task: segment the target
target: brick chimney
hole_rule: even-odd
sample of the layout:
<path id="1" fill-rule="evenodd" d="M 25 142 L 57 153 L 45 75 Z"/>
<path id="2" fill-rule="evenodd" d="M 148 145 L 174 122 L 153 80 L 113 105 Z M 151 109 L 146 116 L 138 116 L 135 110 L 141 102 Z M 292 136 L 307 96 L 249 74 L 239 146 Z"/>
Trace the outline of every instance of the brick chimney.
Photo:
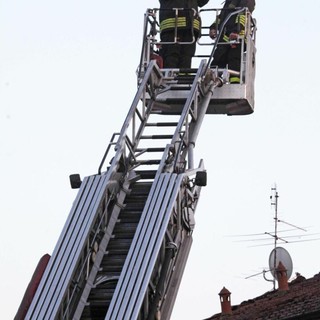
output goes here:
<path id="1" fill-rule="evenodd" d="M 219 294 L 220 298 L 221 306 L 222 311 L 221 312 L 222 315 L 232 315 L 231 301 L 230 296 L 231 296 L 231 292 L 229 292 L 224 286 L 223 288 Z"/>
<path id="2" fill-rule="evenodd" d="M 278 290 L 281 291 L 288 291 L 289 289 L 287 274 L 287 271 L 285 267 L 282 263 L 281 261 L 280 261 L 276 269 L 276 273 L 278 282 Z"/>

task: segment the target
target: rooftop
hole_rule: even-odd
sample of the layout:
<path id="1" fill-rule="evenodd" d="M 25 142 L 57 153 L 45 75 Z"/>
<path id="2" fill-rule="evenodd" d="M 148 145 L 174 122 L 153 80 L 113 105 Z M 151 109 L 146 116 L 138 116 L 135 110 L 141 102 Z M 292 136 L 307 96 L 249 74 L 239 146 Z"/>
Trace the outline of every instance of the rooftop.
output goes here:
<path id="1" fill-rule="evenodd" d="M 316 320 L 320 320 L 320 272 L 313 277 L 308 279 L 307 279 L 297 273 L 297 278 L 289 283 L 289 290 L 287 291 L 273 290 L 255 298 L 242 302 L 240 305 L 232 306 L 232 315 L 228 315 L 216 314 L 204 320 L 212 320 L 216 319 L 223 320 L 227 319 L 234 320 Z"/>

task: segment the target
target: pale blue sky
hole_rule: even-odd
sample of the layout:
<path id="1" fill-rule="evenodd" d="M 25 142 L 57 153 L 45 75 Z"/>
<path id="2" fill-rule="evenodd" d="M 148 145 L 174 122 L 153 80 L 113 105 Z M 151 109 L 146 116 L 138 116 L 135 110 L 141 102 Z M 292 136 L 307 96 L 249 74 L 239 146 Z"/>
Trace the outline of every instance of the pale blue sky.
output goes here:
<path id="1" fill-rule="evenodd" d="M 144 11 L 149 7 L 158 7 L 158 1 L 86 1 L 0 0 L 0 215 L 0 258 L 2 319 L 13 319 L 39 258 L 45 253 L 51 254 L 70 210 L 77 191 L 70 189 L 68 176 L 72 173 L 80 173 L 82 177 L 96 173 L 102 156 L 112 134 L 120 130 L 136 90 L 135 72 L 139 62 Z M 271 290 L 273 285 L 263 280 L 262 276 L 244 280 L 246 276 L 259 272 L 268 267 L 268 256 L 273 246 L 249 248 L 247 243 L 235 242 L 231 235 L 271 231 L 273 227 L 273 214 L 269 199 L 271 185 L 277 182 L 279 195 L 279 214 L 282 219 L 303 227 L 309 227 L 309 233 L 319 232 L 320 155 L 318 150 L 320 129 L 319 65 L 316 61 L 319 51 L 318 26 L 319 0 L 257 1 L 255 16 L 258 24 L 257 41 L 256 98 L 255 113 L 244 117 L 207 116 L 196 145 L 196 159 L 203 158 L 208 172 L 208 186 L 203 188 L 197 212 L 193 246 L 173 314 L 171 319 L 202 319 L 220 311 L 218 293 L 224 285 L 232 292 L 232 305 Z M 285 246 L 291 255 L 295 271 L 309 278 L 320 271 L 319 241 L 298 243 Z M 221 2 L 211 0 L 206 7 L 221 7 Z"/>

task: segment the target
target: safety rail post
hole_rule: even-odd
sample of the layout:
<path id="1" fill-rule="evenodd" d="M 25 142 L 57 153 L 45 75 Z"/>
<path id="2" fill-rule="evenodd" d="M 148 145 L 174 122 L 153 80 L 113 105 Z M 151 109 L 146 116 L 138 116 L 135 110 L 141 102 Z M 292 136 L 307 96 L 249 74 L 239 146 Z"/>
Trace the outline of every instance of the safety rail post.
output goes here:
<path id="1" fill-rule="evenodd" d="M 142 117 L 139 116 L 140 123 L 144 123 L 146 115 L 145 110 L 148 106 L 146 104 L 146 92 L 149 91 L 149 86 L 156 85 L 161 81 L 162 75 L 157 66 L 156 65 L 155 61 L 151 61 L 148 67 L 144 77 L 140 85 L 133 101 L 127 115 L 121 130 L 120 133 L 115 134 L 118 138 L 116 143 L 112 142 L 108 147 L 106 151 L 100 164 L 98 172 L 100 173 L 106 159 L 110 151 L 111 145 L 115 145 L 115 155 L 111 161 L 111 167 L 116 167 L 118 162 L 121 158 L 121 156 L 125 156 L 127 141 L 130 141 L 133 146 L 135 146 L 137 135 L 135 122 L 136 120 L 135 115 L 138 111 L 139 103 L 141 103 L 142 113 L 141 111 Z M 128 137 L 127 131 L 130 126 L 132 130 L 131 139 Z"/>
<path id="2" fill-rule="evenodd" d="M 106 150 L 100 163 L 98 170 L 98 175 L 101 175 L 101 171 L 104 163 L 111 147 L 111 146 L 116 144 L 117 143 L 113 142 L 115 137 L 120 134 L 118 133 L 114 133 L 112 136 L 112 137 Z"/>
<path id="3" fill-rule="evenodd" d="M 152 9 L 148 8 L 144 16 L 144 25 L 143 32 L 142 47 L 140 57 L 140 61 L 137 72 L 138 84 L 140 80 L 141 82 L 143 72 L 151 59 L 151 53 L 155 52 L 154 47 L 156 46 L 160 46 L 164 44 L 191 44 L 197 41 L 194 32 L 193 19 L 200 14 L 193 8 L 178 8 L 166 9 L 154 8 Z M 156 35 L 160 33 L 160 24 L 157 17 L 160 11 L 173 11 L 174 13 L 175 20 L 174 37 L 173 41 L 167 42 L 162 41 L 156 39 Z M 187 41 L 181 42 L 178 37 L 178 19 L 180 11 L 188 11 L 192 12 L 191 33 L 192 38 L 191 41 Z"/>
<path id="4" fill-rule="evenodd" d="M 218 45 L 222 35 L 223 35 L 223 31 L 229 19 L 235 15 L 236 15 L 246 10 L 246 8 L 242 8 L 233 12 L 229 13 L 225 20 L 220 26 L 218 30 L 218 34 L 212 49 L 205 72 L 210 68 L 211 63 L 213 60 L 214 53 Z"/>
<path id="5" fill-rule="evenodd" d="M 172 143 L 175 147 L 177 141 L 181 140 L 180 151 L 175 153 L 175 158 L 174 163 L 177 164 L 179 160 L 182 156 L 185 160 L 186 150 L 188 146 L 189 140 L 189 131 L 186 131 L 186 135 L 183 135 L 184 139 L 181 139 L 181 133 L 183 125 L 187 128 L 189 127 L 189 122 L 188 117 L 190 116 L 192 120 L 196 120 L 197 112 L 198 114 L 197 107 L 197 100 L 199 92 L 198 87 L 200 83 L 201 77 L 204 76 L 204 72 L 206 65 L 205 59 L 203 60 L 200 65 L 191 88 L 189 95 L 186 101 L 183 109 L 181 115 L 180 119 L 175 132 L 172 139 Z M 193 113 L 191 107 L 194 102 L 195 113 Z M 185 147 L 182 146 L 185 145 Z"/>

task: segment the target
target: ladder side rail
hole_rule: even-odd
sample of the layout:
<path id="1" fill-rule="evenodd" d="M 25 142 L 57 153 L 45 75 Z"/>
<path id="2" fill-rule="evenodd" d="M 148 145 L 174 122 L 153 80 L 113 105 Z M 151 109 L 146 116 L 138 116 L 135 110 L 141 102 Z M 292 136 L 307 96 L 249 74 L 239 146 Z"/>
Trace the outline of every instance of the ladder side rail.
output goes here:
<path id="1" fill-rule="evenodd" d="M 79 212 L 84 205 L 89 192 L 90 192 L 93 182 L 93 178 L 89 177 L 84 179 L 75 201 L 56 245 L 53 252 L 45 272 L 42 278 L 38 288 L 26 316 L 29 320 L 29 317 L 37 317 L 37 313 L 42 306 L 52 282 L 66 249 L 67 243 L 73 231 L 75 225 L 79 219 Z"/>
<path id="2" fill-rule="evenodd" d="M 42 311 L 39 315 L 40 319 L 55 319 L 58 315 L 59 310 L 62 305 L 62 301 L 67 294 L 68 289 L 71 284 L 71 280 L 82 253 L 83 253 L 86 247 L 87 239 L 90 233 L 103 198 L 106 186 L 106 176 L 98 177 L 96 175 L 94 188 L 85 203 L 85 206 L 79 215 L 84 218 L 79 226 L 77 224 L 68 242 L 66 250 L 63 257 L 53 284 L 49 291 L 49 295 L 47 301 L 44 306 Z"/>
<path id="3" fill-rule="evenodd" d="M 188 156 L 188 165 L 189 169 L 195 168 L 194 167 L 194 155 L 193 151 L 195 147 L 196 140 L 206 112 L 208 106 L 213 92 L 212 85 L 208 91 L 207 95 L 205 97 L 200 103 L 198 116 L 196 121 L 190 123 L 189 133 L 189 139 L 187 147 L 184 151 L 186 155 L 181 157 L 185 158 L 187 154 Z"/>
<path id="4" fill-rule="evenodd" d="M 149 86 L 155 83 L 155 87 L 161 81 L 162 75 L 156 65 L 155 66 L 155 61 L 151 61 L 146 72 L 144 77 L 140 85 L 133 101 L 127 115 L 115 145 L 115 150 L 116 154 L 112 161 L 111 166 L 114 166 L 119 159 L 121 159 L 121 154 L 125 160 L 126 147 L 126 143 L 130 140 L 132 145 L 136 145 L 136 133 L 133 131 L 131 139 L 127 133 L 129 126 L 134 127 L 135 114 L 139 106 L 139 103 L 144 95 L 145 91 L 149 90 Z M 108 146 L 108 148 L 100 164 L 98 172 L 101 172 L 101 169 L 104 165 L 111 147 Z M 141 108 L 145 109 L 147 105 L 142 104 Z M 144 114 L 144 110 L 143 112 L 139 114 Z"/>
<path id="5" fill-rule="evenodd" d="M 196 141 L 200 131 L 201 126 L 203 122 L 209 104 L 215 88 L 220 85 L 219 84 L 218 82 L 211 81 L 209 85 L 209 87 L 206 94 L 201 100 L 199 103 L 198 114 L 196 121 L 191 122 L 190 124 L 189 133 L 190 131 L 189 138 L 189 153 L 194 148 Z M 194 168 L 190 165 L 190 169 Z"/>
<path id="6" fill-rule="evenodd" d="M 163 75 L 154 61 L 150 61 L 154 66 L 154 72 L 150 76 L 144 91 L 142 91 L 142 96 L 140 97 L 141 107 L 141 111 L 136 107 L 131 121 L 128 126 L 131 126 L 132 133 L 131 138 L 126 134 L 126 147 L 128 148 L 128 152 L 127 162 L 129 166 L 128 170 L 132 170 L 143 164 L 143 161 L 136 161 L 138 156 L 137 149 L 146 126 L 148 125 L 148 119 L 152 111 L 153 105 L 159 89 L 161 84 L 163 80 Z M 138 119 L 139 123 L 136 123 Z"/>
<path id="7" fill-rule="evenodd" d="M 174 182 L 171 177 L 173 175 L 166 173 L 168 174 L 162 174 L 157 182 L 157 196 L 152 201 L 153 204 L 146 210 L 144 210 L 144 215 L 146 218 L 140 231 L 136 233 L 134 242 L 131 248 L 133 249 L 129 259 L 130 259 L 130 264 L 128 264 L 128 269 L 123 269 L 122 274 L 124 274 L 126 279 L 122 284 L 116 307 L 112 312 L 112 318 L 108 313 L 105 319 L 134 319 L 129 316 L 132 309 L 136 303 L 135 298 L 140 287 L 139 284 L 142 280 L 141 275 L 145 273 L 146 264 L 148 261 L 148 255 L 150 255 L 150 249 L 154 244 L 155 238 L 158 232 L 157 229 L 161 224 L 161 217 L 164 217 L 160 213 L 165 209 L 166 203 L 171 195 L 171 192 L 163 192 L 164 190 L 172 190 Z"/>
<path id="8" fill-rule="evenodd" d="M 145 107 L 142 109 L 144 110 L 144 114 L 143 117 L 142 117 L 139 112 L 138 116 L 140 121 L 140 125 L 139 126 L 136 130 L 132 131 L 132 136 L 130 142 L 131 142 L 132 150 L 135 150 L 137 147 L 146 125 L 151 112 L 154 100 L 152 98 L 148 101 L 147 102 L 145 98 L 143 104 Z M 154 95 L 153 93 L 151 96 Z"/>
<path id="9" fill-rule="evenodd" d="M 137 319 L 150 281 L 151 275 L 155 265 L 157 257 L 164 239 L 168 223 L 174 204 L 175 198 L 180 188 L 182 177 L 178 175 L 169 173 L 164 173 L 170 178 L 166 187 L 166 188 L 158 199 L 155 211 L 151 212 L 149 210 L 149 215 L 156 216 L 151 222 L 145 235 L 145 239 L 149 241 L 144 241 L 139 249 L 140 252 L 139 257 L 139 265 L 135 267 L 136 282 L 129 300 L 124 300 L 124 303 L 129 302 L 123 319 Z"/>
<path id="10" fill-rule="evenodd" d="M 192 85 L 187 99 L 185 103 L 177 126 L 174 134 L 173 137 L 172 141 L 177 141 L 179 138 L 180 133 L 184 125 L 189 114 L 193 115 L 197 114 L 197 110 L 194 114 L 191 108 L 193 103 L 195 99 L 196 101 L 199 91 L 199 82 L 204 74 L 204 71 L 206 64 L 205 60 L 202 60 Z"/>
<path id="11" fill-rule="evenodd" d="M 162 174 L 163 169 L 166 165 L 166 160 L 169 156 L 171 149 L 172 151 L 172 145 L 168 144 L 163 154 L 159 167 L 157 171 L 148 197 L 137 229 L 136 234 L 133 240 L 133 244 L 138 241 L 143 241 L 143 239 L 139 239 L 139 235 L 143 233 L 147 225 L 146 219 L 149 219 L 146 213 L 149 208 L 154 206 L 154 203 L 161 189 L 161 185 L 163 177 Z M 118 295 L 119 297 L 121 290 L 126 287 L 122 284 L 125 280 L 126 272 L 122 271 L 114 294 L 107 314 L 106 319 L 109 319 L 116 308 L 118 308 L 119 300 Z M 134 260 L 130 259 L 126 259 L 123 269 L 124 270 L 128 269 L 133 262 L 134 264 Z M 131 245 L 129 253 L 128 252 L 128 257 L 131 257 L 134 251 L 136 245 Z"/>
<path id="12" fill-rule="evenodd" d="M 189 169 L 193 169 L 193 149 L 205 115 L 215 88 L 221 86 L 221 81 L 213 71 L 209 70 L 204 73 L 207 67 L 205 60 L 202 60 L 186 101 L 181 114 L 180 118 L 171 142 L 175 147 L 174 167 L 179 173 L 182 169 L 178 167 L 178 163 L 186 160 L 188 155 L 188 165 Z M 204 84 L 204 79 L 205 75 L 210 75 L 210 80 L 206 86 L 200 89 L 200 83 Z"/>
<path id="13" fill-rule="evenodd" d="M 169 237 L 168 232 L 166 232 L 165 239 L 162 243 L 157 259 L 150 278 L 149 287 L 152 286 L 155 288 L 151 294 L 150 289 L 145 293 L 143 304 L 139 313 L 139 317 L 142 313 L 148 315 L 148 319 L 151 320 L 156 319 L 159 312 L 158 306 L 162 298 L 162 293 L 166 285 L 167 279 L 167 274 L 171 267 L 172 261 L 173 256 L 176 254 L 177 248 L 176 244 L 172 241 L 170 241 Z M 154 275 L 155 273 L 159 273 L 158 279 L 157 283 L 154 279 L 155 277 Z M 143 311 L 141 310 L 143 307 Z"/>
<path id="14" fill-rule="evenodd" d="M 159 254 L 162 240 L 166 240 L 166 247 L 176 248 L 176 252 L 172 255 L 170 263 L 168 263 L 168 268 L 161 268 L 161 277 L 165 279 L 164 283 L 160 283 L 161 278 L 156 285 L 156 291 L 153 296 L 162 295 L 160 299 L 161 300 L 165 298 L 167 289 L 173 282 L 171 282 L 171 276 L 174 270 L 175 273 L 181 273 L 180 277 L 181 279 L 184 269 L 178 270 L 175 267 L 176 261 L 180 260 L 180 247 L 184 240 L 182 237 L 190 238 L 193 231 L 187 230 L 185 226 L 181 224 L 177 224 L 176 228 L 169 229 L 169 222 L 173 214 L 177 214 L 181 218 L 186 207 L 180 204 L 183 198 L 184 198 L 186 189 L 190 189 L 193 193 L 192 197 L 197 201 L 199 197 L 200 189 L 196 186 L 190 188 L 189 184 L 191 175 L 196 173 L 200 168 L 179 175 L 176 181 L 175 191 L 171 193 L 171 198 L 168 204 L 161 228 L 158 235 L 157 246 L 153 247 L 152 259 L 150 260 L 148 272 L 144 276 L 144 285 L 140 291 L 140 300 L 137 301 L 135 310 L 132 319 L 137 319 L 138 306 L 142 304 L 143 292 L 147 291 L 148 284 L 151 280 L 152 270 L 156 263 Z M 151 313 L 159 307 L 153 305 L 149 311 L 148 319 L 154 319 L 155 315 Z M 185 255 L 190 251 L 185 251 L 182 258 L 186 258 Z M 156 304 L 158 299 L 153 299 Z M 166 236 L 171 232 L 170 237 Z M 172 294 L 171 298 L 175 298 Z M 196 207 L 196 202 L 194 207 Z"/>
<path id="15" fill-rule="evenodd" d="M 174 168 L 178 169 L 177 165 L 181 160 L 185 160 L 188 153 L 188 149 L 190 142 L 189 138 L 190 130 L 190 124 L 194 122 L 198 122 L 199 113 L 198 102 L 197 100 L 200 95 L 199 89 L 199 85 L 201 80 L 204 75 L 204 71 L 206 68 L 206 64 L 205 60 L 202 60 L 196 75 L 193 82 L 191 89 L 184 106 L 179 121 L 172 139 L 172 143 L 175 147 L 175 151 Z M 205 99 L 206 105 L 202 104 L 200 110 L 200 114 L 204 115 L 207 107 L 211 99 Z M 193 165 L 192 153 L 189 159 L 189 165 Z M 183 134 L 183 127 L 185 127 L 185 134 Z M 196 108 L 193 111 L 192 107 Z M 201 101 L 204 99 L 201 97 Z"/>
<path id="16" fill-rule="evenodd" d="M 48 281 L 48 277 L 49 277 L 56 262 L 59 250 L 60 250 L 65 238 L 67 233 L 69 232 L 70 226 L 75 218 L 75 213 L 80 200 L 83 195 L 87 190 L 86 186 L 89 180 L 88 178 L 85 178 L 78 193 L 71 210 L 66 222 L 65 223 L 56 245 L 47 266 L 39 284 L 39 285 L 31 303 L 28 310 L 31 314 L 40 302 L 39 301 L 40 297 L 44 294 L 44 291 Z"/>
<path id="17" fill-rule="evenodd" d="M 168 274 L 165 287 L 163 290 L 161 298 L 161 303 L 158 307 L 161 311 L 161 317 L 164 319 L 170 319 L 170 318 L 174 305 L 185 268 L 192 243 L 192 231 L 187 230 L 181 223 L 177 225 L 177 230 L 172 236 L 173 240 L 176 244 L 180 243 L 180 247 L 178 246 L 177 252 L 167 273 Z M 194 185 L 191 189 L 191 191 L 195 200 L 194 205 L 194 214 L 199 200 L 201 190 L 201 186 Z M 186 171 L 187 172 L 183 175 L 190 180 L 198 171 L 204 171 L 204 164 L 202 159 L 199 164 L 198 168 Z M 178 216 L 181 218 L 183 208 L 177 203 L 176 207 L 179 212 Z"/>
<path id="18" fill-rule="evenodd" d="M 122 207 L 121 204 L 123 201 L 127 192 L 126 190 L 120 189 L 120 185 L 118 185 L 119 189 L 118 191 L 114 186 L 115 181 L 111 181 L 110 184 L 111 193 L 107 195 L 105 200 L 106 204 L 102 207 L 101 213 L 97 218 L 94 226 L 91 231 L 91 234 L 88 238 L 87 245 L 88 249 L 84 251 L 84 253 L 77 268 L 76 273 L 71 282 L 78 284 L 71 290 L 69 290 L 68 297 L 63 308 L 63 319 L 69 319 L 76 308 L 78 294 L 79 288 L 85 287 L 93 271 L 98 268 L 97 263 L 101 249 L 105 243 L 110 240 L 112 230 L 113 230 L 115 222 Z M 110 208 L 111 202 L 116 197 L 119 192 L 116 204 Z M 91 266 L 90 265 L 93 252 L 96 255 Z M 95 243 L 98 244 L 98 253 L 94 249 Z M 99 243 L 100 237 L 103 238 Z"/>
<path id="19" fill-rule="evenodd" d="M 120 150 L 124 145 L 127 134 L 127 130 L 132 122 L 134 118 L 134 115 L 141 99 L 141 98 L 146 90 L 147 90 L 149 85 L 153 82 L 153 75 L 155 75 L 156 76 L 158 81 L 160 81 L 162 76 L 159 71 L 157 73 L 157 69 L 154 61 L 151 61 L 149 65 L 144 78 L 142 82 L 139 87 L 131 106 L 128 113 L 121 130 L 120 133 L 117 145 L 116 146 L 116 151 L 119 147 Z M 145 105 L 143 105 L 142 108 L 145 108 Z"/>
<path id="20" fill-rule="evenodd" d="M 197 97 L 198 91 L 199 82 L 201 78 L 204 74 L 205 64 L 206 66 L 205 60 L 202 60 L 192 85 L 187 99 L 184 105 L 179 121 L 172 139 L 172 142 L 179 140 L 180 133 L 186 121 L 187 117 L 189 114 L 193 114 L 192 109 L 191 111 L 192 104 Z"/>
<path id="21" fill-rule="evenodd" d="M 65 242 L 70 243 L 70 241 L 68 240 Z M 83 252 L 85 252 L 86 248 L 85 247 Z M 85 257 L 87 253 L 84 253 L 84 255 Z M 93 230 L 93 227 L 91 227 L 91 230 Z M 103 177 L 101 178 L 103 178 L 107 177 L 105 176 Z M 48 287 L 46 291 L 50 290 L 48 289 Z M 90 233 L 90 229 L 89 232 L 87 233 Z M 111 173 L 111 172 L 112 171 L 108 172 Z M 90 250 L 90 245 L 89 248 Z M 83 185 L 85 185 L 84 183 Z M 94 202 L 96 202 L 95 200 Z M 87 245 L 86 246 L 87 248 Z"/>
<path id="22" fill-rule="evenodd" d="M 131 308 L 127 307 L 126 312 L 123 316 L 123 319 L 137 319 L 149 285 L 153 271 L 155 267 L 162 246 L 168 232 L 168 227 L 171 217 L 175 212 L 174 208 L 181 208 L 179 213 L 177 214 L 182 215 L 184 208 L 180 207 L 181 197 L 188 183 L 188 178 L 191 174 L 195 174 L 199 169 L 186 172 L 188 173 L 176 175 L 174 174 L 170 174 L 171 188 L 171 193 L 169 188 L 164 192 L 163 197 L 157 199 L 159 201 L 161 210 L 156 214 L 159 218 L 155 221 L 155 225 L 149 227 L 150 235 L 146 234 L 146 239 L 150 239 L 142 245 L 140 256 L 143 256 L 142 265 L 137 269 L 139 281 L 135 283 L 133 295 L 130 296 L 130 301 L 124 300 L 124 303 L 130 303 Z M 180 224 L 166 242 L 166 247 L 170 246 L 170 242 L 172 238 L 175 243 L 171 243 L 174 247 L 179 248 L 180 237 L 181 231 L 190 236 L 190 232 L 185 229 Z M 162 278 L 168 279 L 168 278 L 174 267 L 172 258 L 170 263 L 167 264 L 168 268 L 163 267 L 161 270 Z M 196 200 L 198 200 L 200 189 L 196 186 L 192 191 L 197 195 L 193 196 Z M 148 319 L 153 319 L 155 315 L 150 313 Z M 156 285 L 158 287 L 164 284 L 160 283 L 161 277 Z M 183 274 L 183 270 L 174 270 L 179 273 L 179 271 Z M 183 255 L 185 260 L 186 251 Z M 152 308 L 149 312 L 156 309 Z M 202 165 L 201 170 L 204 170 Z M 194 210 L 196 205 L 195 203 Z"/>
<path id="23" fill-rule="evenodd" d="M 92 242 L 92 237 L 94 233 L 94 224 L 98 223 L 99 226 L 99 221 L 105 212 L 103 203 L 105 202 L 105 195 L 107 192 L 108 184 L 101 189 L 101 194 L 96 197 L 92 202 L 92 215 L 89 211 L 89 217 L 87 225 L 86 224 L 87 229 L 80 237 L 80 244 L 78 245 L 79 249 L 77 251 L 76 257 L 73 261 L 73 265 L 70 265 L 68 274 L 66 275 L 66 279 L 63 283 L 64 285 L 58 298 L 61 300 L 65 298 L 66 294 L 65 293 L 63 297 L 63 292 L 67 293 L 68 287 L 67 281 L 70 284 L 74 283 L 79 276 L 82 276 L 79 274 L 74 276 L 74 269 L 81 273 L 81 261 L 85 261 L 90 256 L 90 252 L 85 252 L 84 248 L 87 247 L 91 250 L 90 242 Z M 56 308 L 53 313 L 56 318 L 63 307 L 62 302 L 60 304 L 56 304 Z M 66 309 L 71 301 L 68 292 L 67 300 L 64 306 L 66 306 L 62 312 L 67 313 Z M 108 219 L 108 227 L 110 228 L 115 218 L 113 216 Z M 119 203 L 119 196 L 118 198 L 117 205 L 121 206 L 121 203 Z M 85 284 L 83 282 L 80 287 L 83 288 Z M 106 179 L 106 176 L 102 176 L 101 179 Z M 122 201 L 124 200 L 125 196 L 122 196 Z M 113 212 L 113 215 L 116 215 L 116 212 Z M 80 255 L 83 254 L 84 258 Z M 127 194 L 124 191 L 123 194 Z M 59 314 L 59 320 L 61 317 Z M 76 282 L 76 286 L 78 285 Z"/>
<path id="24" fill-rule="evenodd" d="M 112 213 L 110 216 L 106 230 L 100 243 L 99 244 L 99 248 L 97 253 L 92 267 L 88 276 L 85 284 L 84 289 L 78 302 L 75 307 L 74 313 L 69 315 L 68 318 L 66 314 L 62 319 L 67 319 L 71 318 L 75 320 L 80 319 L 83 311 L 92 288 L 95 284 L 94 282 L 99 271 L 100 265 L 104 256 L 106 250 L 110 240 L 112 236 L 113 230 L 117 221 L 120 212 L 122 207 L 118 205 L 115 205 Z M 123 190 L 121 190 L 118 197 L 117 202 L 123 202 L 126 196 L 126 192 Z M 125 188 L 129 188 L 129 183 L 128 181 L 124 183 Z"/>
<path id="25" fill-rule="evenodd" d="M 131 123 L 131 129 L 132 133 L 130 138 L 127 134 L 125 138 L 126 145 L 128 152 L 127 162 L 129 166 L 128 171 L 134 169 L 143 164 L 143 162 L 137 162 L 137 158 L 139 155 L 139 151 L 137 154 L 137 149 L 146 126 L 147 126 L 148 120 L 151 113 L 155 97 L 157 94 L 157 87 L 151 79 L 150 84 L 143 93 L 141 99 L 141 106 L 142 108 L 141 113 L 138 108 L 136 108 Z M 148 100 L 146 97 L 147 93 L 149 98 Z M 138 124 L 136 120 L 140 121 Z M 157 67 L 155 65 L 155 70 Z"/>
<path id="26" fill-rule="evenodd" d="M 162 296 L 163 300 L 161 304 L 161 317 L 164 319 L 170 319 L 175 303 L 185 268 L 191 248 L 193 241 L 192 236 L 187 236 L 181 244 L 178 250 L 179 257 L 175 258 L 174 271 L 173 273 L 171 267 L 170 273 L 171 271 L 170 277 L 171 276 L 166 285 L 166 287 Z"/>
<path id="27" fill-rule="evenodd" d="M 164 179 L 169 179 L 162 174 L 155 179 L 153 183 L 138 225 L 137 230 L 134 237 L 126 260 L 121 273 L 118 283 L 111 302 L 109 308 L 106 319 L 112 319 L 112 317 L 117 317 L 114 319 L 118 319 L 117 316 L 120 311 L 120 309 L 123 297 L 125 295 L 126 289 L 129 284 L 131 276 L 128 270 L 132 270 L 135 266 L 137 257 L 136 248 L 143 243 L 144 239 L 143 235 L 144 235 L 148 227 L 151 217 L 147 214 L 149 210 L 152 210 L 156 204 L 156 201 L 161 191 L 161 187 L 167 183 Z"/>

